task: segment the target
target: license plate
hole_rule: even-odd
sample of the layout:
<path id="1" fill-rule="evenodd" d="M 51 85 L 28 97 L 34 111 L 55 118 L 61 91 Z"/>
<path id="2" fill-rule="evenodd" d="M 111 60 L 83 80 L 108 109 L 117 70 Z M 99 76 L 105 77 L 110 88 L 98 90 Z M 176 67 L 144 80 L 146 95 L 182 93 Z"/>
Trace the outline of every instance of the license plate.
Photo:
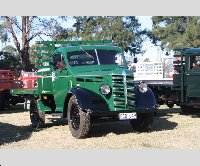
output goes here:
<path id="1" fill-rule="evenodd" d="M 137 119 L 137 113 L 135 112 L 131 113 L 119 113 L 119 120 L 123 120 L 132 119 Z"/>

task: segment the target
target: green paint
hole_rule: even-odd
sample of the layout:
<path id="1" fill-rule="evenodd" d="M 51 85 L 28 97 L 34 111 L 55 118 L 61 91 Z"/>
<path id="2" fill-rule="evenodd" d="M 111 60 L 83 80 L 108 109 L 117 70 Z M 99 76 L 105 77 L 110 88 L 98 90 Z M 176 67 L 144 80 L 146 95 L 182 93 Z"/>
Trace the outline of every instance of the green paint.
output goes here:
<path id="1" fill-rule="evenodd" d="M 92 42 L 92 41 L 87 42 L 87 41 L 82 42 L 78 41 L 73 42 L 69 41 L 62 41 L 58 42 L 54 41 L 44 41 L 40 43 L 42 46 L 37 48 L 38 52 L 38 75 L 42 75 L 43 77 L 38 79 L 38 90 L 32 90 L 26 89 L 22 91 L 18 90 L 13 90 L 12 94 L 32 94 L 37 95 L 42 97 L 47 94 L 47 97 L 52 96 L 55 102 L 56 107 L 56 111 L 63 112 L 64 108 L 64 103 L 72 88 L 82 88 L 94 94 L 107 103 L 109 110 L 107 111 L 131 111 L 135 108 L 133 76 L 133 72 L 127 69 L 127 65 L 125 60 L 124 53 L 122 49 L 116 46 L 110 44 L 110 41 L 105 42 L 101 41 Z M 56 59 L 52 57 L 56 54 L 62 55 L 62 59 L 65 64 L 65 66 L 62 70 L 58 70 L 54 65 L 43 65 L 50 61 L 55 63 Z M 100 93 L 100 87 L 105 84 L 111 88 L 111 93 L 108 97 Z M 110 62 L 117 62 L 113 59 L 115 54 L 119 54 L 122 56 L 118 60 L 118 62 L 124 62 L 122 64 L 112 63 Z M 45 101 L 43 106 L 39 103 L 41 110 L 44 111 L 49 110 L 45 108 Z M 64 44 L 65 46 L 57 49 L 56 44 Z M 71 44 L 71 46 L 66 46 L 66 44 Z"/>

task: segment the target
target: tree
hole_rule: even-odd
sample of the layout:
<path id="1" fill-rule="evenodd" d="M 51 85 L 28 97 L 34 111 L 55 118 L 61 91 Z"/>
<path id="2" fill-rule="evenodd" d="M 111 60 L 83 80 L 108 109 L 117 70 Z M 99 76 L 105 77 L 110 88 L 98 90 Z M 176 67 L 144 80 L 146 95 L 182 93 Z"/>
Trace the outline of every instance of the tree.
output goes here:
<path id="1" fill-rule="evenodd" d="M 31 64 L 35 65 L 36 63 L 36 57 L 37 59 L 36 53 L 37 55 L 36 49 L 37 45 L 35 44 L 33 44 L 30 48 L 30 52 L 29 50 L 30 54 L 30 60 Z"/>
<path id="2" fill-rule="evenodd" d="M 73 24 L 73 28 L 64 30 L 66 28 L 57 28 L 58 32 L 52 37 L 55 39 L 86 40 L 111 40 L 111 39 L 119 46 L 123 48 L 126 52 L 130 51 L 130 53 L 134 55 L 142 52 L 141 47 L 142 49 L 143 35 L 144 37 L 146 31 L 144 30 L 145 31 L 140 30 L 140 26 L 141 26 L 135 16 L 127 16 L 125 17 L 119 16 L 76 16 L 75 18 L 74 16 L 75 23 Z M 62 19 L 66 19 L 66 17 L 61 17 Z M 55 35 L 58 34 L 60 35 Z"/>
<path id="3" fill-rule="evenodd" d="M 0 40 L 2 44 L 2 47 L 4 43 L 6 47 L 6 42 L 9 40 L 8 35 L 6 30 L 5 32 L 5 30 L 1 24 L 0 25 Z"/>
<path id="4" fill-rule="evenodd" d="M 175 48 L 196 47 L 200 47 L 200 17 L 198 16 L 154 16 L 152 17 L 153 25 L 152 30 L 149 34 L 149 36 L 151 40 L 155 45 L 159 45 L 163 49 L 169 50 L 173 50 Z"/>
<path id="5" fill-rule="evenodd" d="M 3 29 L 10 33 L 13 39 L 15 45 L 20 57 L 20 61 L 22 66 L 22 69 L 26 71 L 31 71 L 32 66 L 31 65 L 29 58 L 30 41 L 34 39 L 35 37 L 43 34 L 45 35 L 49 35 L 48 27 L 51 27 L 51 21 L 53 20 L 49 20 L 35 16 L 23 16 L 19 17 L 15 16 L 2 16 L 3 23 L 2 24 Z"/>
<path id="6" fill-rule="evenodd" d="M 12 46 L 9 45 L 3 48 L 2 49 L 0 52 L 0 64 L 1 68 L 0 69 L 5 69 L 10 70 L 17 71 L 21 70 L 20 66 L 19 57 L 17 53 L 17 50 Z"/>

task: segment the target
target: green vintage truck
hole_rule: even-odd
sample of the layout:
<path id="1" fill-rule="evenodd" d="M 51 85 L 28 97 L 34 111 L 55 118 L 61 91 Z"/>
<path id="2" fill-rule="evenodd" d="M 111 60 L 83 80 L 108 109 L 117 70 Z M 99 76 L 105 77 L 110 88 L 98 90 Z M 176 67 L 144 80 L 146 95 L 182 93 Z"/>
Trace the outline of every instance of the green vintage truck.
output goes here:
<path id="1" fill-rule="evenodd" d="M 110 40 L 103 40 L 101 41 L 45 41 L 37 42 L 38 45 L 37 50 L 37 74 L 42 76 L 38 78 L 37 88 L 27 89 L 12 89 L 11 92 L 14 95 L 22 95 L 26 100 L 25 107 L 30 110 L 30 117 L 33 129 L 36 129 L 45 124 L 45 114 L 50 114 L 61 113 L 63 118 L 67 118 L 69 127 L 72 134 L 75 138 L 83 138 L 87 136 L 92 123 L 108 120 L 129 120 L 133 129 L 137 131 L 150 131 L 153 121 L 156 102 L 154 95 L 150 88 L 144 83 L 142 82 L 134 86 L 133 72 L 127 69 L 126 61 L 124 56 L 124 52 L 121 48 L 116 46 Z"/>
<path id="2" fill-rule="evenodd" d="M 166 82 L 165 80 L 161 82 L 161 81 L 154 81 L 145 80 L 145 81 L 151 89 L 153 91 L 158 103 L 162 104 L 166 103 L 169 107 L 173 107 L 174 103 L 175 104 L 181 107 L 183 113 L 187 113 L 186 114 L 198 111 L 200 110 L 200 55 L 200 48 L 176 48 L 178 49 L 174 49 L 173 62 L 174 70 L 173 79 Z"/>
<path id="3" fill-rule="evenodd" d="M 173 85 L 171 93 L 171 98 L 172 102 L 180 106 L 184 114 L 185 113 L 190 113 L 196 111 L 198 111 L 200 107 L 200 87 L 199 89 L 200 83 L 200 48 L 184 48 L 182 49 L 175 49 L 174 60 L 174 65 L 175 73 L 173 76 Z"/>

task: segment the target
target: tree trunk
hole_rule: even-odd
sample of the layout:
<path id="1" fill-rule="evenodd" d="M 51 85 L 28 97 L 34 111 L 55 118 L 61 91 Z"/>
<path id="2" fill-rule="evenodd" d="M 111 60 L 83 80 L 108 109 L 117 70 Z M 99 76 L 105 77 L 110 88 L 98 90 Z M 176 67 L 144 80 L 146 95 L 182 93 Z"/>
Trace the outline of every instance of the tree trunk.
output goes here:
<path id="1" fill-rule="evenodd" d="M 22 70 L 25 71 L 32 71 L 31 66 L 29 59 L 29 50 L 28 52 L 29 48 L 26 47 L 26 48 L 22 50 L 19 52 L 22 66 Z"/>
<path id="2" fill-rule="evenodd" d="M 22 16 L 22 48 L 20 52 L 22 67 L 23 70 L 26 71 L 31 71 L 31 68 L 29 58 L 29 41 L 28 43 L 29 37 L 29 16 Z"/>

